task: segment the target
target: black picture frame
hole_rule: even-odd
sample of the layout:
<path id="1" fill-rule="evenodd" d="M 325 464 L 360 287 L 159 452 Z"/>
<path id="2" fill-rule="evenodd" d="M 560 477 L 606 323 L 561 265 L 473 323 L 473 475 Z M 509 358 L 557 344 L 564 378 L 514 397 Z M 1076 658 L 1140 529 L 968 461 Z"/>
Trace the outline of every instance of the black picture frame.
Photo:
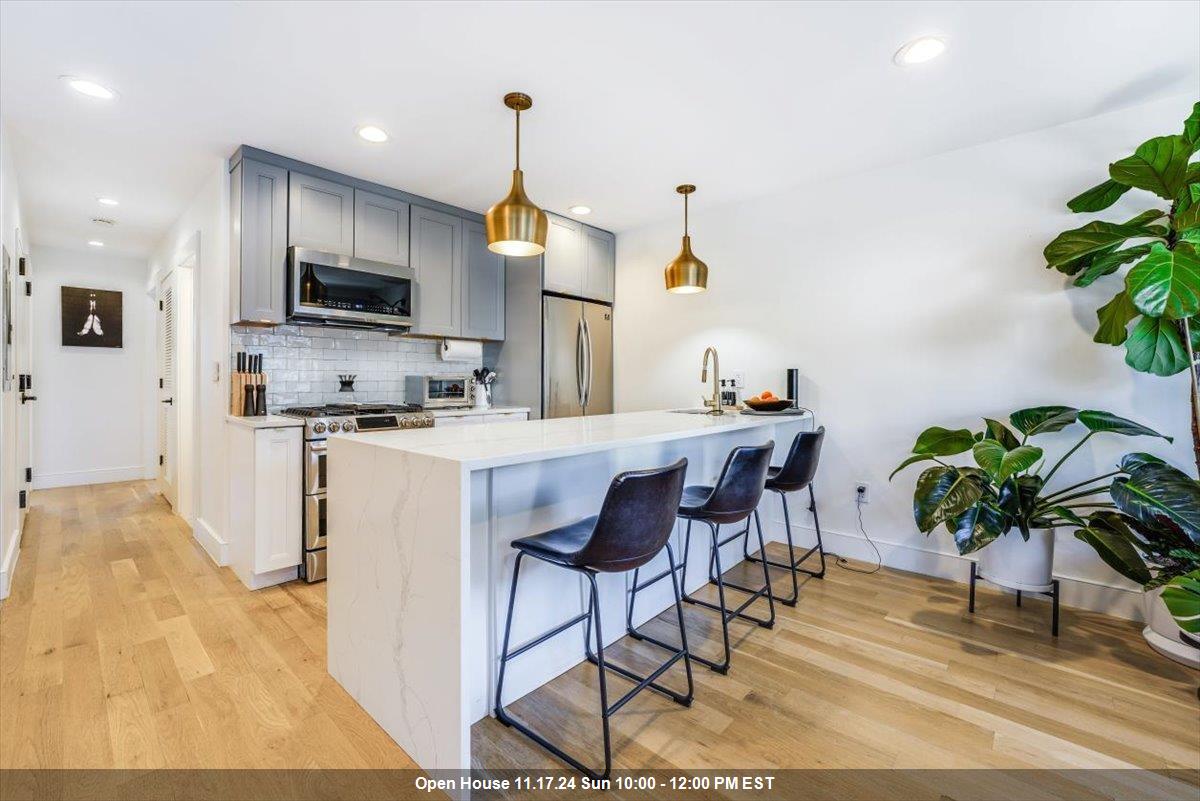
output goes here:
<path id="1" fill-rule="evenodd" d="M 63 346 L 75 347 L 123 348 L 123 297 L 120 291 L 61 286 L 61 329 Z"/>

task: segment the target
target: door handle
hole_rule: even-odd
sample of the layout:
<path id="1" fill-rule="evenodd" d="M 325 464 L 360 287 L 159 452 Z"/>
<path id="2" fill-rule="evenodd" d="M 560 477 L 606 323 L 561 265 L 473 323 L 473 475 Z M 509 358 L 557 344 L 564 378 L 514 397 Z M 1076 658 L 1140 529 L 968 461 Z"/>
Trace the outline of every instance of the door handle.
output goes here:
<path id="1" fill-rule="evenodd" d="M 22 404 L 31 401 L 36 401 L 38 397 L 20 393 L 20 400 Z"/>
<path id="2" fill-rule="evenodd" d="M 583 405 L 585 409 L 590 402 L 593 372 L 593 361 L 592 346 L 590 334 L 590 327 L 585 317 L 583 318 L 583 326 L 586 360 L 584 392 L 584 400 Z"/>
<path id="3" fill-rule="evenodd" d="M 577 397 L 581 410 L 584 405 L 583 384 L 583 320 L 581 317 L 577 323 L 576 360 Z"/>
<path id="4" fill-rule="evenodd" d="M 168 398 L 161 401 L 161 402 L 168 405 L 173 405 L 173 398 Z"/>

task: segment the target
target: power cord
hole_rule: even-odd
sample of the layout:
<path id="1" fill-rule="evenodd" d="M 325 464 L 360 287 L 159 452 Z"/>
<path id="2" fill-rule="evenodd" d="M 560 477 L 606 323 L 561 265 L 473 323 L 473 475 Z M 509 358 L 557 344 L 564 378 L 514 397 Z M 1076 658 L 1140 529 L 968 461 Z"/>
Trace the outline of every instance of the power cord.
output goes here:
<path id="1" fill-rule="evenodd" d="M 864 537 L 871 546 L 875 554 L 876 562 L 873 568 L 866 570 L 853 567 L 845 557 L 835 554 L 831 554 L 835 559 L 835 564 L 845 570 L 866 575 L 870 575 L 876 573 L 881 569 L 882 561 L 881 555 L 877 547 L 865 530 L 862 508 L 864 503 L 863 498 L 864 489 L 860 487 L 856 499 L 859 528 Z"/>

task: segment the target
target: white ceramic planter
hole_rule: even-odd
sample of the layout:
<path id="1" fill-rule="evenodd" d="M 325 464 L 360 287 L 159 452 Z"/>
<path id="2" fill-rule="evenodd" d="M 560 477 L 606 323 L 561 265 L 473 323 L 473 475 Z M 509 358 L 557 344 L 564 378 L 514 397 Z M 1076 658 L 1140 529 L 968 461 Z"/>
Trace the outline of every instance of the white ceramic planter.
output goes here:
<path id="1" fill-rule="evenodd" d="M 1031 529 L 1029 541 L 1025 541 L 1019 530 L 1015 528 L 994 540 L 979 551 L 979 572 L 988 581 L 1011 589 L 1034 592 L 1049 592 L 1053 589 L 1052 580 L 1054 545 L 1054 529 Z"/>
<path id="2" fill-rule="evenodd" d="M 1161 597 L 1163 587 L 1144 593 L 1143 599 L 1145 620 L 1147 624 L 1143 631 L 1143 635 L 1150 646 L 1164 656 L 1193 668 L 1200 669 L 1200 650 L 1181 641 L 1179 634 L 1181 630 L 1171 615 Z"/>

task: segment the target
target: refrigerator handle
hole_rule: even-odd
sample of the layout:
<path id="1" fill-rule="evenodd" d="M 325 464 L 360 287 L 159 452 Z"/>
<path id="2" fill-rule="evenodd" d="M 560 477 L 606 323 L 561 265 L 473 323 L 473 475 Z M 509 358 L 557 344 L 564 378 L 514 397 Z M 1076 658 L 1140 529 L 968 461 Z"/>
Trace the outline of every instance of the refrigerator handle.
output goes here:
<path id="1" fill-rule="evenodd" d="M 582 317 L 577 321 L 576 358 L 577 397 L 582 410 L 584 404 L 583 373 L 583 349 L 584 323 Z"/>
<path id="2" fill-rule="evenodd" d="M 583 319 L 583 327 L 586 359 L 584 393 L 584 401 L 583 405 L 586 413 L 586 408 L 590 400 L 593 372 L 593 362 L 592 343 L 590 335 L 590 327 L 585 316 Z"/>

